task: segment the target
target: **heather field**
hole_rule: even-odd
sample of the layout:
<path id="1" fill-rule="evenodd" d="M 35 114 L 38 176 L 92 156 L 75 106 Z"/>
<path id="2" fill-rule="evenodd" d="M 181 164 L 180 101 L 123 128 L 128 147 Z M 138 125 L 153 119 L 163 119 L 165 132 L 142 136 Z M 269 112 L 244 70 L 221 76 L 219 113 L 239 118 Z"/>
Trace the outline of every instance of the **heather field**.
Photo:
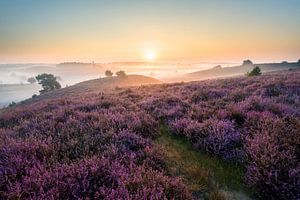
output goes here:
<path id="1" fill-rule="evenodd" d="M 141 199 L 277 199 L 286 199 L 293 200 L 300 199 L 300 70 L 292 70 L 273 73 L 267 73 L 260 76 L 219 79 L 196 82 L 165 84 L 122 88 L 118 87 L 110 92 L 81 92 L 71 97 L 63 96 L 50 99 L 42 98 L 38 101 L 30 101 L 0 111 L 0 199 Z"/>

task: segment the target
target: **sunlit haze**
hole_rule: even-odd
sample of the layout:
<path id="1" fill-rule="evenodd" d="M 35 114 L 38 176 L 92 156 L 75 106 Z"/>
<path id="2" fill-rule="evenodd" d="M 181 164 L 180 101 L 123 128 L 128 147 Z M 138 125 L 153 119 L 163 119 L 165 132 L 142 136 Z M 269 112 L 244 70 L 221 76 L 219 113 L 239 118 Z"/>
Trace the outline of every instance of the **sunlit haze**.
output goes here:
<path id="1" fill-rule="evenodd" d="M 26 0 L 1 0 L 0 5 L 0 63 L 24 63 L 28 62 L 41 63 L 55 63 L 69 61 L 91 62 L 134 61 L 181 62 L 224 61 L 239 62 L 244 59 L 248 58 L 258 61 L 277 61 L 286 60 L 290 61 L 299 59 L 300 45 L 300 1 L 294 0 L 279 1 L 275 0 L 256 0 L 252 1 L 220 0 L 211 1 L 195 0 L 178 1 L 174 0 L 127 0 L 112 1 L 102 0 L 97 1 L 61 0 L 42 1 Z"/>
<path id="2" fill-rule="evenodd" d="M 149 50 L 145 52 L 145 59 L 151 61 L 155 60 L 156 56 L 156 52 L 152 50 Z"/>

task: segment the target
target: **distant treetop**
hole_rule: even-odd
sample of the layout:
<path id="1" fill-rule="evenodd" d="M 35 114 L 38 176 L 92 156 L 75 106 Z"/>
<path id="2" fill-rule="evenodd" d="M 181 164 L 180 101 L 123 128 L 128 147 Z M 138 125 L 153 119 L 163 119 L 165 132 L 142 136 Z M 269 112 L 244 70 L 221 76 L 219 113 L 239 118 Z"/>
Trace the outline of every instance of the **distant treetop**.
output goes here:
<path id="1" fill-rule="evenodd" d="M 53 90 L 60 89 L 61 87 L 61 86 L 57 80 L 57 78 L 52 74 L 48 74 L 44 73 L 35 77 L 39 84 L 42 85 L 43 88 L 44 89 L 39 91 L 41 94 L 46 93 Z"/>
<path id="2" fill-rule="evenodd" d="M 28 82 L 31 84 L 36 83 L 36 79 L 34 77 L 30 77 L 27 79 L 27 83 Z"/>
<path id="3" fill-rule="evenodd" d="M 94 61 L 89 63 L 87 62 L 64 62 L 57 64 L 60 65 L 91 65 L 89 64 L 94 65 L 95 64 Z"/>
<path id="4" fill-rule="evenodd" d="M 105 73 L 106 76 L 109 77 L 113 76 L 113 72 L 109 71 L 111 70 L 106 70 Z"/>
<path id="5" fill-rule="evenodd" d="M 125 72 L 126 71 L 121 71 L 123 70 L 116 72 L 116 75 L 119 77 L 123 77 L 127 76 Z"/>
<path id="6" fill-rule="evenodd" d="M 250 60 L 244 60 L 242 65 L 244 66 L 247 65 L 253 65 L 253 62 Z"/>
<path id="7" fill-rule="evenodd" d="M 222 69 L 222 66 L 220 65 L 216 65 L 218 66 L 213 67 L 213 69 Z"/>

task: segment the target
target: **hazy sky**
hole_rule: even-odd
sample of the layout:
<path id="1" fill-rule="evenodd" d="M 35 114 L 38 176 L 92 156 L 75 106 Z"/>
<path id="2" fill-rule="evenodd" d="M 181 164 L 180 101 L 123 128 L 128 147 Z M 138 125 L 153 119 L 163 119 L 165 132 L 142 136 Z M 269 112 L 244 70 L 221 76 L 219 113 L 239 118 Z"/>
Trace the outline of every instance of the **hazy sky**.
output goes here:
<path id="1" fill-rule="evenodd" d="M 300 0 L 179 0 L 73 0 L 0 0 L 0 63 L 23 62 L 97 61 L 122 61 L 126 60 L 135 61 L 144 60 L 145 52 L 151 51 L 157 54 L 157 61 L 238 61 L 249 58 L 255 61 L 275 61 L 300 59 Z"/>

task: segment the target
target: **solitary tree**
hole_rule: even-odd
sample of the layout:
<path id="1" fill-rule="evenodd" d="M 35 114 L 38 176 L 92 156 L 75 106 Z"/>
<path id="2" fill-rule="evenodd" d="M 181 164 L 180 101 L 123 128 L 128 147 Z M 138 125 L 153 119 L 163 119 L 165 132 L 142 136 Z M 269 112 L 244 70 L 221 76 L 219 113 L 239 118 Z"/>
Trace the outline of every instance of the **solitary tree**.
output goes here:
<path id="1" fill-rule="evenodd" d="M 259 67 L 257 65 L 256 68 L 255 66 L 251 72 L 247 72 L 247 74 L 245 75 L 250 76 L 256 76 L 261 75 L 261 71 Z"/>
<path id="2" fill-rule="evenodd" d="M 119 77 L 125 77 L 126 75 L 125 71 L 121 71 L 123 70 L 116 72 L 116 75 Z"/>
<path id="3" fill-rule="evenodd" d="M 30 77 L 27 79 L 27 83 L 28 82 L 31 84 L 36 83 L 36 79 L 34 77 Z"/>
<path id="4" fill-rule="evenodd" d="M 35 77 L 39 84 L 42 85 L 43 89 L 44 90 L 40 90 L 40 92 L 41 94 L 46 93 L 53 90 L 59 89 L 62 87 L 56 79 L 58 79 L 52 74 L 48 74 L 44 73 Z"/>
<path id="5" fill-rule="evenodd" d="M 109 71 L 111 70 L 106 70 L 105 73 L 106 76 L 109 77 L 113 76 L 113 72 Z"/>
<path id="6" fill-rule="evenodd" d="M 250 60 L 244 60 L 242 65 L 244 66 L 249 65 L 253 65 L 253 62 Z"/>

